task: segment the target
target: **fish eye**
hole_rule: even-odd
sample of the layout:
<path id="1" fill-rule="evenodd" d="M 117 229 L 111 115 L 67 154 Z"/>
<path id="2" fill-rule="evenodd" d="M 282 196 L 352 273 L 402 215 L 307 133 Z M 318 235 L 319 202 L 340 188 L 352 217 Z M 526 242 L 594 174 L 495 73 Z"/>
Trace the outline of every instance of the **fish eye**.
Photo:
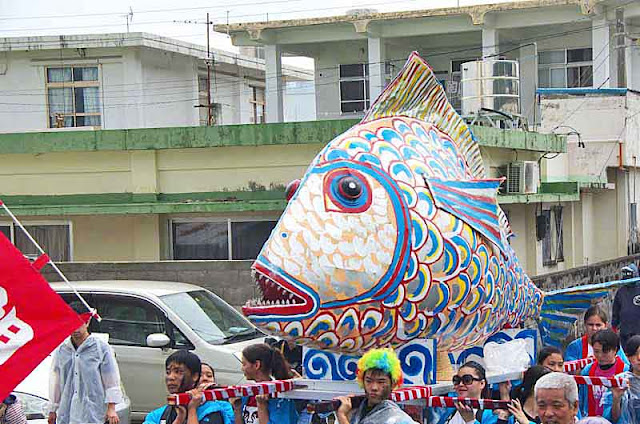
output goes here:
<path id="1" fill-rule="evenodd" d="M 364 175 L 355 170 L 341 168 L 328 173 L 324 180 L 325 206 L 328 211 L 348 213 L 357 213 L 366 211 L 372 203 L 372 191 L 367 180 Z"/>
<path id="2" fill-rule="evenodd" d="M 362 195 L 363 191 L 361 183 L 358 180 L 351 176 L 345 176 L 340 179 L 338 187 L 340 193 L 346 198 L 352 201 L 355 200 Z"/>

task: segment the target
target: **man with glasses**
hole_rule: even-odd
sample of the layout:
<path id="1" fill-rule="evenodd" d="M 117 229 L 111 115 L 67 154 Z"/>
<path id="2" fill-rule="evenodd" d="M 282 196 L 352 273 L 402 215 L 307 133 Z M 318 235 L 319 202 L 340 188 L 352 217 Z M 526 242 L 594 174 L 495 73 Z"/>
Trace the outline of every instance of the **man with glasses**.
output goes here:
<path id="1" fill-rule="evenodd" d="M 351 397 L 339 397 L 341 404 L 336 413 L 338 424 L 416 424 L 414 420 L 389 398 L 393 389 L 401 384 L 403 378 L 400 363 L 394 351 L 390 349 L 375 349 L 368 352 L 358 361 L 357 370 L 357 378 L 360 386 L 364 387 L 365 399 L 354 409 Z"/>

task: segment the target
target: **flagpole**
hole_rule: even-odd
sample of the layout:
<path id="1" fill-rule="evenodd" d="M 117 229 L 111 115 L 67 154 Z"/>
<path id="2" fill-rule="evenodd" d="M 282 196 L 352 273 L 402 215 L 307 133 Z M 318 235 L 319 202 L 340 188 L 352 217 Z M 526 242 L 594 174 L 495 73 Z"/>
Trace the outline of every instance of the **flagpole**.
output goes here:
<path id="1" fill-rule="evenodd" d="M 101 321 L 101 317 L 97 314 L 95 309 L 91 307 L 70 282 L 54 262 L 47 256 L 48 262 L 67 285 L 67 286 L 71 288 L 75 294 L 81 301 L 88 311 L 100 321 Z M 10 210 L 2 200 L 0 200 L 0 205 L 11 218 L 16 225 L 20 228 L 27 237 L 37 248 L 41 255 L 46 255 L 46 253 L 38 243 L 31 235 L 17 218 Z"/>

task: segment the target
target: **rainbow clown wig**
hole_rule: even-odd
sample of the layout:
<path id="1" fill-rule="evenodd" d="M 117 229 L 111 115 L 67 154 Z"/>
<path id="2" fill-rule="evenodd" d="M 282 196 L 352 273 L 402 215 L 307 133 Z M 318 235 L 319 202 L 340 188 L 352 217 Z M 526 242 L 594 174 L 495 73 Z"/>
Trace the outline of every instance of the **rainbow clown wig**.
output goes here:
<path id="1" fill-rule="evenodd" d="M 382 349 L 373 349 L 365 353 L 359 360 L 357 364 L 357 378 L 358 382 L 361 387 L 364 385 L 364 375 L 368 370 L 377 369 L 389 375 L 394 388 L 401 385 L 403 379 L 400 361 L 393 350 L 389 348 L 384 348 Z"/>

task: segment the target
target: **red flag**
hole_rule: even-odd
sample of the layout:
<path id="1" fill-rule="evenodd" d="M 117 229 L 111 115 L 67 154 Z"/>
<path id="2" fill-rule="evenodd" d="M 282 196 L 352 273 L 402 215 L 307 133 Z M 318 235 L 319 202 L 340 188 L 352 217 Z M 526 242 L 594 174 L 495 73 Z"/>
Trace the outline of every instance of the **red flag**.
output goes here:
<path id="1" fill-rule="evenodd" d="M 52 289 L 37 269 L 41 264 L 32 265 L 23 255 L 4 235 L 0 234 L 0 377 L 0 399 L 4 399 L 34 368 L 68 336 L 84 322 Z"/>

